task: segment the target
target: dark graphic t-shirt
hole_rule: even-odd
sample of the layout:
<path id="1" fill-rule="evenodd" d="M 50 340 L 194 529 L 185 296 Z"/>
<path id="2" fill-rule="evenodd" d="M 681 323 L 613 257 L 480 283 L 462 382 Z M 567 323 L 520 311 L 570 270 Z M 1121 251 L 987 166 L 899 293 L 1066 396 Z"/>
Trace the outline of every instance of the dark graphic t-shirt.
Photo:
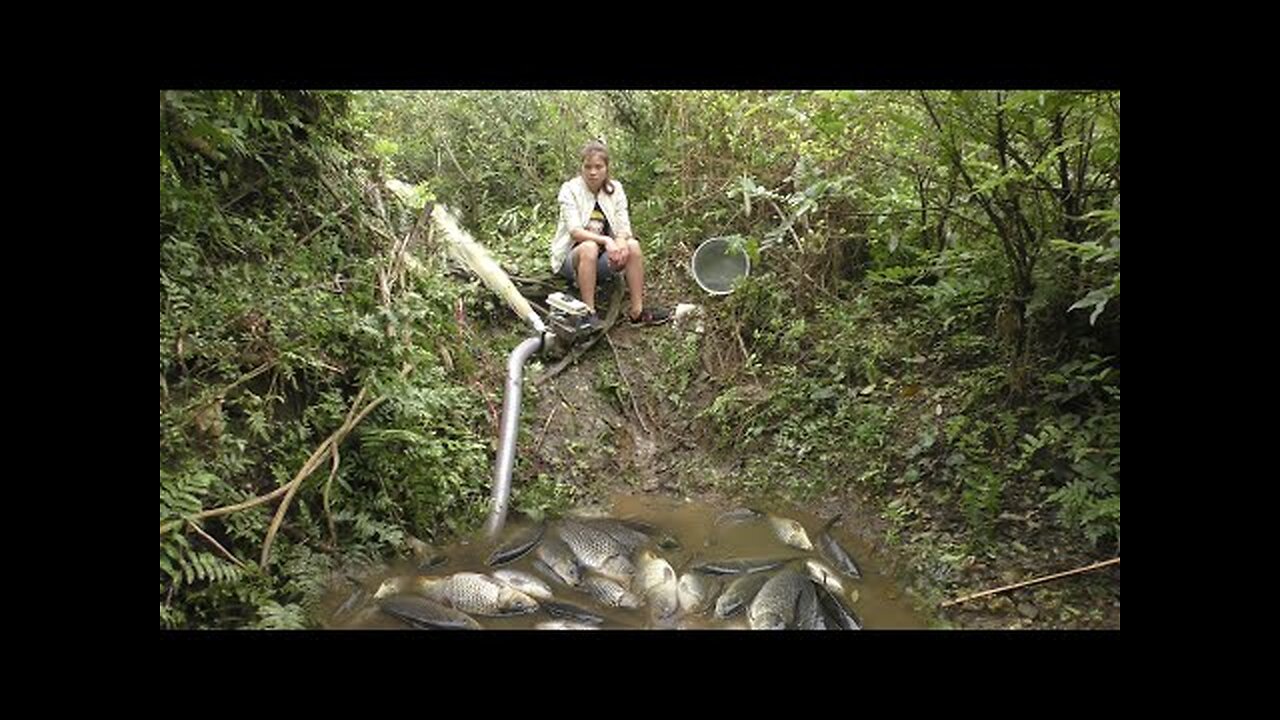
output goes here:
<path id="1" fill-rule="evenodd" d="M 590 219 L 587 224 L 587 230 L 612 237 L 612 232 L 607 219 L 597 201 L 591 214 Z"/>

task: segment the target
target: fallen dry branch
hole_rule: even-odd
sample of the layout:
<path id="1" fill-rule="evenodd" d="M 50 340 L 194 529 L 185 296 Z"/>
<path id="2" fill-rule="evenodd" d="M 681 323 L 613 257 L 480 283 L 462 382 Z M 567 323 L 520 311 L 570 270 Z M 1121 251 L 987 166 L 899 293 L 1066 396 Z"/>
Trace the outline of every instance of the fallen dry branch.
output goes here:
<path id="1" fill-rule="evenodd" d="M 201 536 L 210 543 L 231 561 L 239 567 L 245 568 L 246 564 L 231 553 L 215 539 L 208 534 L 193 521 L 187 519 L 187 523 Z"/>
<path id="2" fill-rule="evenodd" d="M 330 507 L 330 490 L 337 473 L 339 465 L 339 452 L 337 444 L 331 445 L 332 465 L 329 477 L 325 484 L 323 491 L 323 507 L 325 512 L 332 545 L 337 546 L 337 541 L 336 530 Z"/>
<path id="3" fill-rule="evenodd" d="M 228 514 L 268 502 L 282 495 L 287 491 L 288 485 L 279 488 L 266 495 L 261 496 L 234 505 L 221 507 L 201 512 L 182 519 L 170 521 L 160 525 L 160 534 L 162 535 L 187 520 L 196 520 Z"/>
<path id="4" fill-rule="evenodd" d="M 1026 586 L 1093 570 L 1120 563 L 1120 557 L 1100 562 L 1087 566 L 1006 586 L 973 594 L 940 604 L 941 609 L 966 601 Z"/>
<path id="5" fill-rule="evenodd" d="M 319 445 L 291 482 L 265 495 L 232 505 L 208 510 L 177 520 L 161 523 L 159 534 L 163 535 L 185 522 L 195 527 L 194 521 L 210 517 L 225 515 L 262 504 L 284 495 L 285 499 L 277 511 L 266 536 L 260 565 L 265 569 L 271 546 L 293 496 L 303 481 L 317 469 L 327 454 L 332 454 L 333 468 L 328 482 L 332 482 L 338 466 L 337 447 L 352 429 L 378 406 L 387 400 L 387 396 L 381 396 L 371 401 L 357 412 L 368 388 L 363 388 L 353 403 L 343 424 Z M 408 364 L 401 370 L 400 377 L 404 378 L 413 368 Z M 330 517 L 330 532 L 334 530 Z"/>
<path id="6" fill-rule="evenodd" d="M 265 570 L 268 562 L 271 546 L 294 496 L 304 480 L 308 477 L 322 464 L 325 454 L 329 452 L 331 447 L 340 443 L 357 424 L 374 409 L 386 400 L 387 396 L 381 396 L 371 401 L 356 413 L 368 389 L 362 388 L 351 408 L 344 423 L 315 450 L 292 481 L 284 487 L 288 488 L 267 532 L 259 565 Z"/>

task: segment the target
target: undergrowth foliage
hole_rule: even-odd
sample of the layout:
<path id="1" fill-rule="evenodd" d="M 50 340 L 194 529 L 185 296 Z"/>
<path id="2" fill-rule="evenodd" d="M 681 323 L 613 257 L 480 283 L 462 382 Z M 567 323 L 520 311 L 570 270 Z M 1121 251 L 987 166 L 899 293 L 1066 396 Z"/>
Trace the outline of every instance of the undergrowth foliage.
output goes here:
<path id="1" fill-rule="evenodd" d="M 367 128 L 353 111 L 351 93 L 167 92 L 161 93 L 160 282 L 160 406 L 161 625 L 165 627 L 295 627 L 308 625 L 322 586 L 336 570 L 402 552 L 409 536 L 430 538 L 471 527 L 480 516 L 486 487 L 490 435 L 484 400 L 470 386 L 486 360 L 460 333 L 453 318 L 462 290 L 438 272 L 402 275 L 384 292 L 390 240 L 405 235 L 418 215 L 385 190 L 383 168 L 367 147 Z M 343 423 L 361 389 L 388 398 L 339 446 L 336 474 L 329 455 L 294 497 L 265 569 L 257 565 L 278 499 L 238 511 L 189 521 L 184 519 L 263 496 L 289 482 L 323 440 Z"/>

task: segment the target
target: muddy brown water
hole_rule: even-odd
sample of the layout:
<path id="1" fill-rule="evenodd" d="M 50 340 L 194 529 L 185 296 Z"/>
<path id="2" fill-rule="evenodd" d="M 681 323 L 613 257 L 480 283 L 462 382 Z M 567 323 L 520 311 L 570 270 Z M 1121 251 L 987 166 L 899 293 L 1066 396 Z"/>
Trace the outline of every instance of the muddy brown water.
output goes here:
<path id="1" fill-rule="evenodd" d="M 733 508 L 662 497 L 619 494 L 612 497 L 609 506 L 577 509 L 569 513 L 641 521 L 657 527 L 680 542 L 677 549 L 650 548 L 669 562 L 679 575 L 701 560 L 798 555 L 824 560 L 816 549 L 808 552 L 782 544 L 766 522 L 715 523 L 716 517 Z M 320 625 L 330 629 L 407 629 L 409 625 L 380 611 L 372 594 L 385 579 L 398 575 L 428 574 L 437 578 L 464 571 L 488 574 L 503 568 L 525 571 L 547 582 L 556 599 L 582 606 L 605 618 L 602 629 L 652 629 L 648 607 L 625 609 L 604 607 L 584 592 L 544 579 L 532 566 L 534 555 L 531 551 L 514 561 L 492 568 L 485 563 L 494 545 L 479 539 L 437 549 L 448 562 L 420 572 L 415 562 L 404 560 L 362 577 L 359 590 L 350 583 L 327 594 L 320 604 Z M 863 577 L 857 580 L 841 575 L 847 598 L 854 589 L 858 598 L 850 605 L 867 629 L 925 629 L 927 620 L 906 601 L 902 590 L 871 561 L 870 551 L 838 522 L 830 533 L 856 561 Z M 745 611 L 721 621 L 708 612 L 700 616 L 682 616 L 675 624 L 676 629 L 737 629 L 746 627 Z M 781 505 L 751 505 L 775 515 L 800 521 L 814 543 L 827 518 L 820 518 L 796 507 Z M 474 616 L 485 629 L 533 629 L 535 625 L 553 619 L 541 610 L 532 614 L 502 618 Z M 507 526 L 528 521 L 517 516 Z"/>

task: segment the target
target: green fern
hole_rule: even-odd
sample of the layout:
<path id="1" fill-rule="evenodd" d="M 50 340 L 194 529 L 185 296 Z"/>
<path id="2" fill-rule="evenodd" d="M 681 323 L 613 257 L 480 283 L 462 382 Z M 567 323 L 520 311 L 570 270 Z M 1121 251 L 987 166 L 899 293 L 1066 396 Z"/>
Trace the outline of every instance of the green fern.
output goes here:
<path id="1" fill-rule="evenodd" d="M 405 540 L 404 530 L 397 525 L 377 519 L 362 511 L 342 511 L 335 514 L 335 522 L 349 523 L 352 532 L 357 542 L 382 544 L 394 547 L 402 546 Z"/>
<path id="2" fill-rule="evenodd" d="M 162 538 L 160 546 L 160 568 L 172 581 L 180 586 L 194 584 L 198 582 L 219 582 L 232 583 L 239 580 L 244 572 L 240 567 L 223 558 L 208 551 L 193 548 L 187 538 L 181 534 L 173 534 Z"/>
<path id="3" fill-rule="evenodd" d="M 264 605 L 258 608 L 259 619 L 252 627 L 259 629 L 304 629 L 308 627 L 305 610 L 301 606 L 294 604 L 281 605 L 273 601 L 269 601 Z"/>
<path id="4" fill-rule="evenodd" d="M 160 521 L 173 519 L 195 514 L 203 509 L 203 496 L 207 495 L 211 487 L 218 479 L 212 474 L 202 471 L 191 472 L 167 473 L 162 469 L 160 475 Z"/>

